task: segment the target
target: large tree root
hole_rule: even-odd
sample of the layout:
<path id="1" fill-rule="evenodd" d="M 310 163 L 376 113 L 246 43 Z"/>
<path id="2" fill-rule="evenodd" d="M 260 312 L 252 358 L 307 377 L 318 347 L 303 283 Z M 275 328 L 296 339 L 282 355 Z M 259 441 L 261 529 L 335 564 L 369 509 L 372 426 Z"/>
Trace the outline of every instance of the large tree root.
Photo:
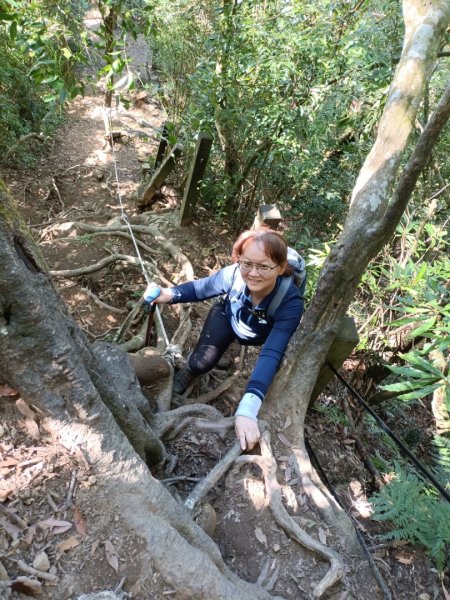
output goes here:
<path id="1" fill-rule="evenodd" d="M 194 273 L 192 265 L 188 258 L 156 228 L 150 225 L 130 225 L 133 231 L 133 232 L 146 234 L 152 236 L 164 249 L 168 251 L 181 268 L 180 277 L 188 281 L 192 281 L 194 278 Z M 84 231 L 94 233 L 99 232 L 108 233 L 106 232 L 113 233 L 119 231 L 129 231 L 127 226 L 109 228 L 86 224 L 78 222 L 74 222 L 75 227 Z"/>
<path id="2" fill-rule="evenodd" d="M 240 464 L 254 463 L 259 466 L 262 471 L 271 509 L 275 520 L 290 537 L 307 549 L 330 561 L 331 566 L 327 574 L 315 588 L 313 593 L 315 598 L 321 598 L 325 592 L 343 577 L 344 571 L 344 564 L 340 555 L 336 552 L 320 543 L 300 528 L 294 520 L 287 512 L 282 501 L 282 491 L 276 477 L 277 465 L 270 446 L 270 433 L 266 430 L 263 434 L 260 441 L 261 451 L 261 456 L 247 455 L 239 457 L 235 463 Z"/>
<path id="3" fill-rule="evenodd" d="M 139 267 L 140 269 L 141 266 L 137 258 L 132 256 L 120 254 L 113 254 L 106 257 L 91 265 L 74 269 L 60 270 L 52 270 L 48 272 L 54 277 L 65 277 L 69 278 L 92 274 L 97 272 L 115 262 L 121 261 L 133 266 Z M 146 271 L 154 276 L 159 277 L 161 276 L 156 267 L 147 261 L 143 261 Z"/>
<path id="4" fill-rule="evenodd" d="M 199 404 L 193 404 L 180 407 L 167 412 L 158 413 L 152 417 L 152 428 L 156 435 L 161 439 L 171 439 L 175 436 L 174 431 L 180 432 L 180 424 L 192 417 L 197 418 L 202 417 L 211 421 L 218 421 L 223 419 L 223 415 L 216 409 L 212 407 Z"/>
<path id="5" fill-rule="evenodd" d="M 236 440 L 232 447 L 203 480 L 197 484 L 184 502 L 184 506 L 192 512 L 200 500 L 205 496 L 233 465 L 242 452 L 239 442 Z"/>

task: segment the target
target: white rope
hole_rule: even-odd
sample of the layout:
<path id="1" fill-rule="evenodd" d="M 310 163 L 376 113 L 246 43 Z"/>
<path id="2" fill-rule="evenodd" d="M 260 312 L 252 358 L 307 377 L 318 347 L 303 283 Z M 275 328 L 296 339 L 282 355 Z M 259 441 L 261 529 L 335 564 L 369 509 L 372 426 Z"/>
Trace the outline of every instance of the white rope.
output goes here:
<path id="1" fill-rule="evenodd" d="M 121 217 L 128 229 L 135 248 L 136 254 L 144 275 L 147 284 L 151 283 L 141 256 L 137 242 L 123 204 L 118 172 L 112 128 L 111 109 L 107 111 L 109 135 L 110 137 L 110 143 L 112 151 L 113 162 L 115 175 L 116 187 L 121 213 Z"/>
<path id="2" fill-rule="evenodd" d="M 116 157 L 112 128 L 111 109 L 107 110 L 105 106 L 105 111 L 107 111 L 107 118 L 114 169 L 117 194 L 121 212 L 120 218 L 123 220 L 127 227 L 133 243 L 137 257 L 143 273 L 147 285 L 151 283 L 146 270 L 144 262 L 143 262 L 135 236 L 127 215 L 123 204 Z M 159 323 L 166 347 L 167 349 L 170 344 L 162 319 L 158 306 L 156 306 L 155 314 Z"/>

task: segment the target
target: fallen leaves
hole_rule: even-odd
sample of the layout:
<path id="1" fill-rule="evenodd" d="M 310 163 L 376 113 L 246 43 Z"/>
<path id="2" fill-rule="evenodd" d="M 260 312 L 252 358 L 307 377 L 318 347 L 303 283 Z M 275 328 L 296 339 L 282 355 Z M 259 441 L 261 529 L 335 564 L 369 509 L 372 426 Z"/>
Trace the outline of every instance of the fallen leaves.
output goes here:
<path id="1" fill-rule="evenodd" d="M 51 517 L 43 521 L 39 521 L 37 524 L 42 530 L 48 529 L 51 535 L 55 535 L 59 534 L 64 533 L 70 529 L 73 525 L 71 522 Z"/>
<path id="2" fill-rule="evenodd" d="M 114 546 L 110 540 L 106 540 L 104 543 L 106 559 L 110 566 L 114 569 L 117 574 L 118 572 L 119 562 L 119 558 L 116 550 Z"/>
<path id="3" fill-rule="evenodd" d="M 254 531 L 255 535 L 255 536 L 260 543 L 266 546 L 267 546 L 267 538 L 260 527 L 256 527 Z"/>
<path id="4" fill-rule="evenodd" d="M 86 522 L 84 517 L 81 511 L 78 506 L 74 505 L 73 507 L 74 521 L 75 528 L 78 533 L 82 536 L 86 536 L 87 531 Z"/>
<path id="5" fill-rule="evenodd" d="M 58 552 L 62 553 L 73 548 L 77 546 L 81 543 L 82 539 L 80 535 L 73 535 L 68 538 L 60 542 L 56 545 L 56 548 Z"/>

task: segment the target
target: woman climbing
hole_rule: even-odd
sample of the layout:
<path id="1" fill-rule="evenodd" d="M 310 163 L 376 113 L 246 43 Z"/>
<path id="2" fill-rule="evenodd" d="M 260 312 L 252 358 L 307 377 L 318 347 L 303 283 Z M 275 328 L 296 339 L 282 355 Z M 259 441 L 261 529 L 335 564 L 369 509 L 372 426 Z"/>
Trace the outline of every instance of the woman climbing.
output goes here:
<path id="1" fill-rule="evenodd" d="M 153 284 L 148 285 L 143 299 L 156 304 L 197 302 L 222 295 L 221 300 L 211 308 L 196 346 L 188 358 L 186 367 L 175 374 L 173 391 L 182 395 L 196 377 L 209 371 L 214 367 L 232 342 L 237 341 L 243 345 L 263 345 L 256 364 L 236 412 L 235 429 L 242 449 L 252 449 L 260 438 L 257 417 L 259 409 L 281 361 L 289 341 L 300 321 L 303 311 L 303 300 L 300 289 L 291 278 L 283 282 L 294 271 L 288 262 L 288 247 L 284 239 L 279 233 L 267 228 L 244 231 L 234 243 L 232 254 L 233 264 L 223 268 L 211 276 L 169 288 L 159 288 Z"/>

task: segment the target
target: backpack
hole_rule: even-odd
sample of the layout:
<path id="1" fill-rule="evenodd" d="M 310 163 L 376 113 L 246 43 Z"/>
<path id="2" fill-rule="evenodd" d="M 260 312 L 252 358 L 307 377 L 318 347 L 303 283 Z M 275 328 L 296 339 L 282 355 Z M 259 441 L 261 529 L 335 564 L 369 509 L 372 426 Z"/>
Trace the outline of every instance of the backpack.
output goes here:
<path id="1" fill-rule="evenodd" d="M 303 300 L 306 283 L 306 265 L 304 259 L 299 255 L 297 251 L 290 247 L 288 247 L 288 265 L 293 268 L 293 273 L 289 276 L 283 277 L 279 287 L 267 310 L 268 316 L 273 317 L 285 296 L 292 282 L 299 288 L 300 296 Z"/>

